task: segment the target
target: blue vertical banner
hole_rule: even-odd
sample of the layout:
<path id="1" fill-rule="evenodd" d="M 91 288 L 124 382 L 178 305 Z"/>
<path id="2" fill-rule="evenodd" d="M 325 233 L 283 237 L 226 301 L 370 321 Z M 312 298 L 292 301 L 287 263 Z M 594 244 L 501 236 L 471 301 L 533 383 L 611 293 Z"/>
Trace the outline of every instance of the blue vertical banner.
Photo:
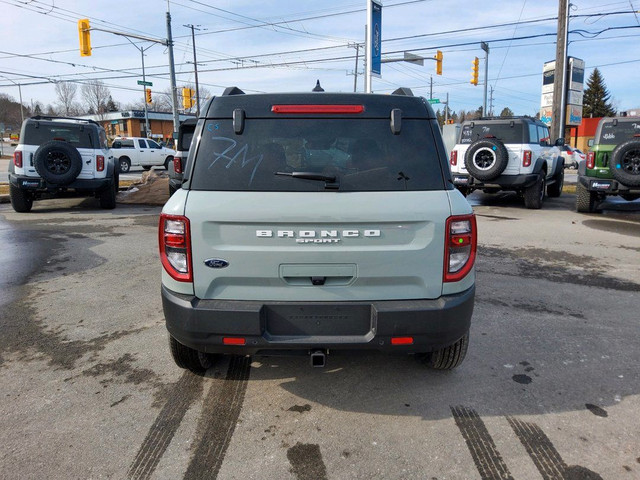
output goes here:
<path id="1" fill-rule="evenodd" d="M 382 11 L 382 3 L 377 0 L 370 0 L 371 4 L 370 33 L 370 40 L 369 38 L 371 55 L 371 74 L 379 77 L 381 74 L 381 33 Z"/>

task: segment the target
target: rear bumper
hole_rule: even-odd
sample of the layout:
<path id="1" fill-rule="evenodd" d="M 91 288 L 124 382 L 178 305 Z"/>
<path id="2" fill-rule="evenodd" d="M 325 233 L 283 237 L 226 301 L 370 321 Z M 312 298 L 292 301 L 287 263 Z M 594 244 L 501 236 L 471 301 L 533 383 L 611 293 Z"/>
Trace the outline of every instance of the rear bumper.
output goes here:
<path id="1" fill-rule="evenodd" d="M 23 190 L 35 192 L 54 192 L 60 189 L 67 189 L 99 191 L 113 184 L 113 176 L 108 174 L 106 178 L 92 179 L 77 179 L 70 183 L 65 185 L 50 184 L 41 178 L 37 177 L 31 177 L 13 174 L 9 174 L 9 183 Z"/>
<path id="2" fill-rule="evenodd" d="M 162 286 L 162 300 L 167 329 L 178 342 L 195 349 L 211 353 L 247 354 L 301 351 L 314 349 L 371 350 L 404 353 L 428 352 L 453 344 L 469 330 L 474 303 L 475 286 L 461 293 L 444 296 L 434 300 L 406 300 L 371 302 L 281 302 L 206 300 L 173 292 Z M 391 337 L 413 337 L 413 343 L 409 345 L 391 345 Z M 223 338 L 238 337 L 246 340 L 243 346 L 223 345 Z"/>
<path id="3" fill-rule="evenodd" d="M 640 187 L 629 187 L 624 185 L 613 179 L 606 179 L 582 175 L 578 175 L 578 182 L 588 190 L 593 192 L 597 192 L 606 195 L 621 195 L 628 194 L 633 195 L 640 194 Z"/>
<path id="4" fill-rule="evenodd" d="M 456 173 L 452 173 L 453 182 L 456 187 L 462 187 L 471 189 L 496 188 L 507 190 L 516 190 L 528 187 L 535 184 L 539 177 L 538 173 L 511 175 L 501 175 L 490 181 L 482 181 L 475 178 L 468 174 Z"/>

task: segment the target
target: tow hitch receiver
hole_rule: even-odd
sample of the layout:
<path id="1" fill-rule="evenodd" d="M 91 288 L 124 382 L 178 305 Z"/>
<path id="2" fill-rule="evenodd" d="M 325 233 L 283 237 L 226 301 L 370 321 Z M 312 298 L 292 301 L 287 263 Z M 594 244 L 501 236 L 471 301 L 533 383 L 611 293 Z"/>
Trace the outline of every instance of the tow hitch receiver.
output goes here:
<path id="1" fill-rule="evenodd" d="M 310 358 L 311 366 L 314 367 L 321 368 L 325 367 L 326 363 L 326 354 L 325 350 L 312 350 L 310 354 Z"/>

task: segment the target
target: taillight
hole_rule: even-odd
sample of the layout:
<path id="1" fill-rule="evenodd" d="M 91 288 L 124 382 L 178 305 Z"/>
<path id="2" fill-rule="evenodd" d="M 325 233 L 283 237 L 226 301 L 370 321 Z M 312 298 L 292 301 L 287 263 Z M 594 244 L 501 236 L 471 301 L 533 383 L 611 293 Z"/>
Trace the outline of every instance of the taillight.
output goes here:
<path id="1" fill-rule="evenodd" d="M 523 154 L 523 161 L 522 166 L 525 167 L 529 167 L 531 164 L 532 156 L 532 152 L 528 150 L 525 150 Z"/>
<path id="2" fill-rule="evenodd" d="M 161 213 L 159 225 L 159 245 L 161 261 L 166 272 L 175 280 L 182 282 L 192 282 L 192 268 L 189 221 L 186 217 L 162 214 Z"/>
<path id="3" fill-rule="evenodd" d="M 16 167 L 21 168 L 22 168 L 23 164 L 23 160 L 22 151 L 14 151 L 13 158 L 13 162 Z"/>
<path id="4" fill-rule="evenodd" d="M 448 218 L 446 224 L 444 277 L 443 282 L 455 282 L 461 280 L 470 272 L 473 267 L 475 260 L 477 244 L 477 228 L 475 214 L 460 216 L 453 216 Z"/>
<path id="5" fill-rule="evenodd" d="M 586 168 L 589 169 L 593 169 L 595 166 L 595 152 L 588 152 L 587 157 Z"/>
<path id="6" fill-rule="evenodd" d="M 97 155 L 96 157 L 96 161 L 97 171 L 103 171 L 104 169 L 105 164 L 104 163 L 104 156 L 100 155 Z"/>
<path id="7" fill-rule="evenodd" d="M 174 158 L 173 164 L 174 172 L 177 174 L 181 174 L 182 172 L 182 158 L 179 156 L 177 156 L 175 157 Z"/>
<path id="8" fill-rule="evenodd" d="M 456 166 L 457 164 L 457 150 L 452 150 L 450 156 L 450 165 L 452 166 Z"/>

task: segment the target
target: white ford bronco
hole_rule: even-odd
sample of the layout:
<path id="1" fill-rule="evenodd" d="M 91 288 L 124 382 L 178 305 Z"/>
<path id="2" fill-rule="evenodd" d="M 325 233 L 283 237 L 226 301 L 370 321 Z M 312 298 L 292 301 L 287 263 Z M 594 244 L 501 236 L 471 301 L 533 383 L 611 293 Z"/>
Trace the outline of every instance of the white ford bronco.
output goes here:
<path id="1" fill-rule="evenodd" d="M 109 209 L 115 208 L 119 177 L 117 168 L 108 148 L 106 133 L 99 124 L 91 120 L 61 117 L 37 116 L 25 120 L 22 126 L 20 138 L 9 167 L 10 199 L 14 210 L 18 212 L 30 212 L 36 199 L 69 196 L 98 196 L 102 208 Z"/>
<path id="2" fill-rule="evenodd" d="M 433 111 L 426 100 L 403 88 L 390 95 L 313 93 L 247 95 L 234 86 L 209 101 L 201 113 L 190 148 L 183 183 L 164 206 L 159 223 L 160 254 L 162 265 L 162 299 L 171 352 L 177 365 L 197 372 L 209 367 L 221 354 L 259 355 L 308 354 L 313 366 L 324 366 L 327 354 L 344 350 L 373 350 L 417 355 L 433 368 L 452 369 L 465 359 L 475 291 L 476 221 L 471 207 L 453 185 L 439 128 Z"/>
<path id="3" fill-rule="evenodd" d="M 486 193 L 493 193 L 503 190 L 515 191 L 523 197 L 525 206 L 532 209 L 540 209 L 546 193 L 549 197 L 557 197 L 561 196 L 564 180 L 564 160 L 561 156 L 559 146 L 564 145 L 564 139 L 560 138 L 551 145 L 549 128 L 537 119 L 529 117 L 498 117 L 486 118 L 464 122 L 461 129 L 459 141 L 451 152 L 450 165 L 454 184 L 465 196 L 478 188 Z"/>

